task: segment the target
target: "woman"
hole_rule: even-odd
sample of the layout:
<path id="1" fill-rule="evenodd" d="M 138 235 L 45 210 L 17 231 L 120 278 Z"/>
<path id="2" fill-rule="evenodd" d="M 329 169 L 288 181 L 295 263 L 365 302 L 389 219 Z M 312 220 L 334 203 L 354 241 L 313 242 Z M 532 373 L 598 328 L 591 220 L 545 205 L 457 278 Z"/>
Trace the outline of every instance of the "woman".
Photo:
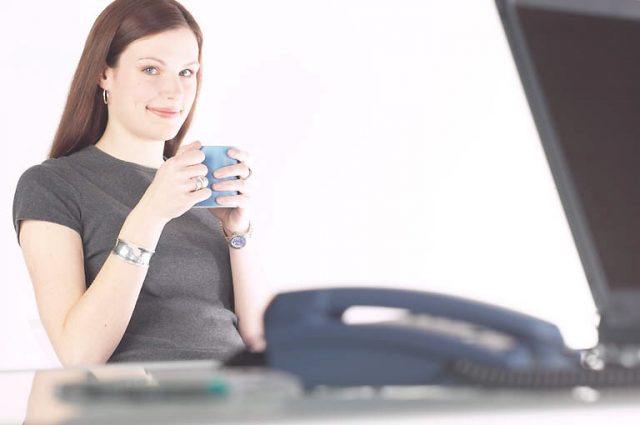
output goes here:
<path id="1" fill-rule="evenodd" d="M 48 159 L 26 171 L 19 181 L 14 201 L 14 223 L 33 286 L 42 323 L 63 366 L 111 362 L 192 359 L 224 359 L 246 347 L 255 351 L 263 348 L 261 315 L 271 295 L 259 281 L 250 234 L 250 155 L 236 148 L 227 153 L 240 163 L 216 170 L 215 177 L 239 177 L 215 184 L 213 189 L 239 191 L 240 195 L 216 198 L 227 209 L 190 209 L 195 204 L 211 196 L 211 188 L 201 188 L 202 177 L 208 174 L 199 142 L 180 146 L 192 120 L 201 80 L 202 33 L 188 10 L 174 0 L 116 0 L 101 13 L 88 36 Z M 249 242 L 238 250 L 227 243 L 233 235 L 244 235 Z"/>

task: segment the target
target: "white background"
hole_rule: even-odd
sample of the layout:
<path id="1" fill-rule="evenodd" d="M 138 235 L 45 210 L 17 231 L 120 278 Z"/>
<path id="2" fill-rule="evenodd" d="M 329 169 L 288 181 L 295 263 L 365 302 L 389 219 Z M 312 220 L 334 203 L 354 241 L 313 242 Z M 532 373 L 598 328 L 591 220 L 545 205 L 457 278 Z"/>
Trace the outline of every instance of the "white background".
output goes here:
<path id="1" fill-rule="evenodd" d="M 265 275 L 275 290 L 338 285 L 376 285 L 444 292 L 486 301 L 542 317 L 559 325 L 569 346 L 585 347 L 595 343 L 595 308 L 492 0 L 421 0 L 213 1 L 183 0 L 205 32 L 204 81 L 197 115 L 187 140 L 200 139 L 206 144 L 240 146 L 255 156 L 254 177 L 259 189 L 256 197 L 255 238 L 260 242 Z M 30 282 L 12 225 L 12 199 L 18 178 L 25 169 L 44 160 L 62 111 L 71 79 L 92 22 L 109 1 L 4 1 L 0 37 L 2 95 L 0 116 L 4 147 L 0 183 L 0 223 L 3 275 L 0 291 L 0 370 L 52 366 L 54 362 L 42 336 Z"/>

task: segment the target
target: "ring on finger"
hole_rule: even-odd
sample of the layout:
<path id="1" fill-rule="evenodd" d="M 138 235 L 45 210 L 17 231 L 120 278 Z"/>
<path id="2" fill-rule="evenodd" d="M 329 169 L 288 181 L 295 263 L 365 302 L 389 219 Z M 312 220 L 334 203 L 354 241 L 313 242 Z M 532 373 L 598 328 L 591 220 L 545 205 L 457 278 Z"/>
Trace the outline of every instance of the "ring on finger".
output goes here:
<path id="1" fill-rule="evenodd" d="M 201 175 L 194 178 L 193 179 L 196 185 L 194 191 L 198 191 L 202 189 L 207 186 L 208 182 L 208 179 L 204 176 Z"/>

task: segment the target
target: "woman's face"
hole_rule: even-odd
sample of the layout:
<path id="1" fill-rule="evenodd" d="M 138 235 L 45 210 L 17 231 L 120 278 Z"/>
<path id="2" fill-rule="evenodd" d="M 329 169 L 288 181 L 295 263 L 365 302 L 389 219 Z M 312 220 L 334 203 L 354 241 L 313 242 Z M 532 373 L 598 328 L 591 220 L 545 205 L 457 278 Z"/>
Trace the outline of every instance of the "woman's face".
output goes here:
<path id="1" fill-rule="evenodd" d="M 108 126 L 121 135 L 131 136 L 137 139 L 153 141 L 165 141 L 175 137 L 190 112 L 196 93 L 197 85 L 196 74 L 199 68 L 197 39 L 192 31 L 186 27 L 167 31 L 132 42 L 122 53 L 116 68 L 106 68 L 105 77 L 101 81 L 101 87 L 108 90 Z"/>

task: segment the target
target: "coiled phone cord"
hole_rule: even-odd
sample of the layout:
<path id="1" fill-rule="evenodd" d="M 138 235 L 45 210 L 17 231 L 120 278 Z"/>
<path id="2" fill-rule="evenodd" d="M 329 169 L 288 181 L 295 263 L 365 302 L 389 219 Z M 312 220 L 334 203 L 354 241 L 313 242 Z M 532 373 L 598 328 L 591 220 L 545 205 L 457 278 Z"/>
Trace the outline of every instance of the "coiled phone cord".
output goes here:
<path id="1" fill-rule="evenodd" d="M 451 372 L 469 384 L 488 387 L 532 389 L 534 388 L 549 389 L 569 388 L 578 386 L 601 387 L 625 387 L 640 386 L 640 368 L 625 368 L 617 366 L 601 370 L 550 371 L 544 370 L 521 371 L 484 365 L 465 360 L 455 360 L 450 364 Z"/>

